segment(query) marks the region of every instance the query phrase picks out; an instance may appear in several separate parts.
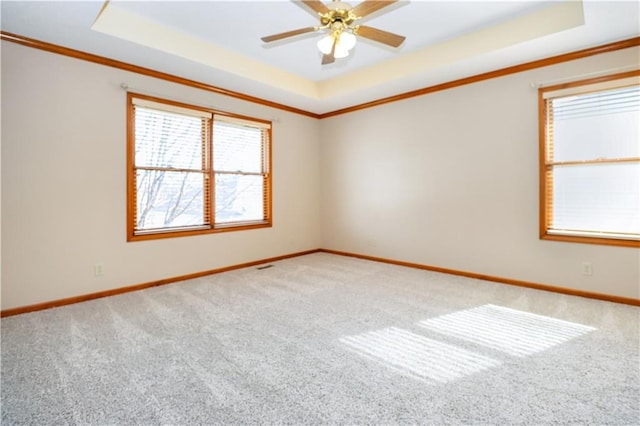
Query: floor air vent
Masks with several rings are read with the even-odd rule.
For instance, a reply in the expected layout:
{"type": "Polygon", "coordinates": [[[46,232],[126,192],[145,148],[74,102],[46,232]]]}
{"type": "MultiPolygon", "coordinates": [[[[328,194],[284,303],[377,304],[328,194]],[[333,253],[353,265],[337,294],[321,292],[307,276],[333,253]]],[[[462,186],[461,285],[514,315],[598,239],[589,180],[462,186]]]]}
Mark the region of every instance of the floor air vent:
{"type": "Polygon", "coordinates": [[[270,264],[268,265],[260,266],[255,269],[260,270],[267,269],[272,267],[274,266],[270,264]]]}

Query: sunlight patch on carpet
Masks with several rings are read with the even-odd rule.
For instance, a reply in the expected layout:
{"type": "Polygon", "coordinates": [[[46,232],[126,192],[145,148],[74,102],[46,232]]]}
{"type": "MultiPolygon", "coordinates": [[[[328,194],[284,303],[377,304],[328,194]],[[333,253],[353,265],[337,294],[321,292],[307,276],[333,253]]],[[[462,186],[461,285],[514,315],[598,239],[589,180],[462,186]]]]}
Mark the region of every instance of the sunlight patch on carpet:
{"type": "Polygon", "coordinates": [[[451,336],[504,352],[510,355],[523,357],[545,350],[597,329],[592,327],[531,313],[489,304],[468,310],[461,311],[422,321],[418,325],[432,331],[451,336]]]}
{"type": "Polygon", "coordinates": [[[458,347],[424,337],[399,328],[391,327],[357,335],[340,338],[339,341],[363,356],[383,363],[393,369],[417,378],[423,379],[438,383],[445,383],[484,370],[500,365],[500,362],[492,358],[458,347]]]}

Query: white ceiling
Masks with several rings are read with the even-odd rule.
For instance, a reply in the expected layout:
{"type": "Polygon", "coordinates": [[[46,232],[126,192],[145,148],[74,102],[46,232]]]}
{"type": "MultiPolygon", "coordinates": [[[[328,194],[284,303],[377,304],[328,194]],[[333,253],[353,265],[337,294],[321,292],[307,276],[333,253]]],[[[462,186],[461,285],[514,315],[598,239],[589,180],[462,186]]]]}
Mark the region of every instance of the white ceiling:
{"type": "Polygon", "coordinates": [[[266,45],[259,38],[263,36],[318,24],[315,14],[302,4],[284,0],[272,1],[166,1],[138,2],[113,0],[106,5],[101,1],[36,2],[2,0],[1,5],[1,30],[161,71],[316,113],[323,113],[480,73],[615,41],[636,37],[640,34],[640,3],[636,1],[573,1],[553,2],[536,0],[522,1],[400,1],[358,22],[406,36],[406,42],[397,50],[360,38],[351,56],[327,66],[320,65],[321,55],[314,45],[322,34],[312,33],[266,45]]]}

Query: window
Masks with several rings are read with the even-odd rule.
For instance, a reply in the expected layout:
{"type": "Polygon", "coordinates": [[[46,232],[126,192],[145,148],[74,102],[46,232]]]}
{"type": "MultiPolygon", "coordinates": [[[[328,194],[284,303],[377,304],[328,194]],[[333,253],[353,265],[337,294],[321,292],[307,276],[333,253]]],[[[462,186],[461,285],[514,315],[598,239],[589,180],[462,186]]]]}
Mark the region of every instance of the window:
{"type": "Polygon", "coordinates": [[[640,247],[640,72],[634,71],[615,75],[539,89],[540,117],[540,234],[543,239],[600,244],[640,247]]]}
{"type": "Polygon", "coordinates": [[[128,241],[182,236],[222,231],[237,230],[271,226],[271,177],[270,168],[271,128],[268,122],[131,93],[128,96],[128,241]]]}

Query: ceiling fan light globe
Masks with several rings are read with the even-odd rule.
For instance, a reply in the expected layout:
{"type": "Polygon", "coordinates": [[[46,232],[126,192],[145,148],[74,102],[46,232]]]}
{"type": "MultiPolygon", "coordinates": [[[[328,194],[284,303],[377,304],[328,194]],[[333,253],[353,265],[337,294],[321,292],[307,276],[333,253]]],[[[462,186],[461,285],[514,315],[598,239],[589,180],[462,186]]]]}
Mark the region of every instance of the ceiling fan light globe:
{"type": "Polygon", "coordinates": [[[356,38],[352,33],[346,32],[344,32],[340,34],[338,45],[340,49],[348,50],[347,51],[352,49],[355,46],[356,42],[356,38]]]}
{"type": "Polygon", "coordinates": [[[345,49],[340,49],[336,47],[336,49],[334,53],[334,58],[339,59],[349,56],[349,51],[345,49]]]}
{"type": "Polygon", "coordinates": [[[327,35],[318,41],[317,44],[318,49],[324,54],[330,54],[331,51],[333,46],[334,40],[332,36],[331,35],[327,35]]]}

